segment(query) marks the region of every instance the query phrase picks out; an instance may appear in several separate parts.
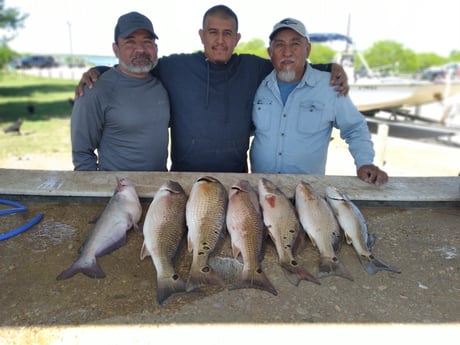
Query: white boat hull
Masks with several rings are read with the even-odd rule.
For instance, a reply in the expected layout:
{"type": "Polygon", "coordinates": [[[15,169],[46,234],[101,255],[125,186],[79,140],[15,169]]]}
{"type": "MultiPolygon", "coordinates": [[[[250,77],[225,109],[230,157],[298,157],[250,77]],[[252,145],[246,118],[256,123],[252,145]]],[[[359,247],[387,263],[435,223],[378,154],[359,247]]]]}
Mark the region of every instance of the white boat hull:
{"type": "Polygon", "coordinates": [[[354,103],[361,112],[370,112],[376,110],[392,109],[407,106],[415,106],[435,102],[454,95],[460,92],[460,81],[451,82],[450,84],[418,81],[409,82],[403,82],[387,83],[383,82],[371,83],[358,83],[350,85],[350,96],[354,103]]]}

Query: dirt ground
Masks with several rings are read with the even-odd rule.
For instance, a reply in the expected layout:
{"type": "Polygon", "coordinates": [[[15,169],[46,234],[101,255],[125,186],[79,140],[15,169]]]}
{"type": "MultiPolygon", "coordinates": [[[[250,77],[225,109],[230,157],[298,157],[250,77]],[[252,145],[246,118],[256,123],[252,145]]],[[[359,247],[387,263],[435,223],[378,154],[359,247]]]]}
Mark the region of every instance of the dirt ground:
{"type": "MultiPolygon", "coordinates": [[[[460,323],[460,260],[458,253],[460,246],[460,210],[451,208],[413,209],[361,207],[369,228],[377,237],[373,253],[388,263],[401,269],[401,274],[382,271],[372,276],[364,271],[352,247],[344,243],[338,255],[353,277],[354,282],[337,277],[322,278],[320,286],[304,280],[297,287],[288,283],[277,262],[277,254],[268,240],[262,266],[278,292],[277,296],[255,289],[230,290],[219,287],[204,288],[201,292],[175,296],[160,307],[155,300],[156,289],[155,270],[151,259],[141,261],[139,257],[143,235],[130,230],[127,245],[97,260],[106,274],[105,279],[91,279],[81,274],[64,281],[56,281],[56,276],[77,258],[77,251],[91,225],[89,224],[107,204],[102,200],[98,202],[75,203],[71,202],[48,203],[38,202],[29,205],[29,212],[2,217],[2,230],[16,228],[41,211],[46,215],[41,222],[28,231],[0,243],[0,305],[0,326],[5,327],[99,325],[219,323],[273,323],[296,324],[331,323],[460,323]]],[[[298,256],[298,261],[314,275],[318,264],[318,251],[309,244],[298,256]]],[[[183,247],[177,263],[181,275],[186,278],[190,264],[190,256],[183,247]]],[[[229,241],[228,236],[215,256],[229,257],[229,241]]],[[[230,283],[236,272],[225,272],[226,268],[216,265],[230,283]]],[[[149,202],[144,202],[144,216],[149,202]]]]}

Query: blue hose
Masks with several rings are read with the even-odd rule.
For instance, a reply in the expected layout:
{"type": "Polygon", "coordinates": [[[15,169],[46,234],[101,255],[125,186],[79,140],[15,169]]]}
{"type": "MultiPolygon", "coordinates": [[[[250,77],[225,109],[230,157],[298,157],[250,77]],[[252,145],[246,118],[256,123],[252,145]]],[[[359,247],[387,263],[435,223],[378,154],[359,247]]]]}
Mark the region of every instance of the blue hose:
{"type": "MultiPolygon", "coordinates": [[[[15,229],[13,229],[5,233],[0,234],[0,241],[8,239],[17,235],[29,229],[36,224],[41,221],[43,217],[43,213],[40,213],[30,221],[15,229]]],[[[19,203],[10,200],[0,199],[0,204],[3,204],[15,207],[13,208],[4,210],[0,210],[0,216],[20,212],[24,212],[28,210],[27,207],[19,203]]]]}
{"type": "Polygon", "coordinates": [[[14,206],[14,208],[7,209],[3,210],[0,210],[0,216],[10,214],[12,213],[23,212],[27,211],[27,207],[17,202],[3,199],[0,199],[0,204],[6,204],[4,205],[14,206]]]}

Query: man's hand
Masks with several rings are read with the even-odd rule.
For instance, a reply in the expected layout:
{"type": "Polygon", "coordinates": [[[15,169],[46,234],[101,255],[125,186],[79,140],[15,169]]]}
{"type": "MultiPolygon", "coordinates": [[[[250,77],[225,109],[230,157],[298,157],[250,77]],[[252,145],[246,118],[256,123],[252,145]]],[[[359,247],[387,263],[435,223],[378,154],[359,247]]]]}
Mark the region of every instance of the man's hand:
{"type": "Polygon", "coordinates": [[[96,68],[92,68],[87,71],[87,72],[83,73],[82,77],[77,86],[75,92],[75,99],[84,95],[84,85],[86,85],[90,90],[93,86],[93,83],[97,80],[100,75],[96,68]]]}
{"type": "Polygon", "coordinates": [[[364,165],[360,167],[357,171],[357,176],[364,181],[370,183],[377,185],[381,185],[386,183],[388,180],[388,176],[386,172],[382,170],[381,170],[376,166],[372,164],[368,164],[370,165],[364,165]]]}
{"type": "Polygon", "coordinates": [[[331,80],[330,84],[334,86],[338,86],[335,89],[339,94],[344,96],[348,94],[349,90],[348,80],[347,75],[345,71],[341,65],[336,63],[332,63],[331,66],[331,80]]]}

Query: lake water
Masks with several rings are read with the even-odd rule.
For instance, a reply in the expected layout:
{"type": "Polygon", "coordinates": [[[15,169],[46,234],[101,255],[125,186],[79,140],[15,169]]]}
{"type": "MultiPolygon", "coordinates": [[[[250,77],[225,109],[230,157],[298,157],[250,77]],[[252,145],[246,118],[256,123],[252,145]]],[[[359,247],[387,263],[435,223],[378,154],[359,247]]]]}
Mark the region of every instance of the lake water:
{"type": "Polygon", "coordinates": [[[81,55],[83,56],[78,56],[91,64],[98,65],[113,66],[113,65],[118,63],[118,59],[114,56],[106,56],[86,55],[81,55]]]}

